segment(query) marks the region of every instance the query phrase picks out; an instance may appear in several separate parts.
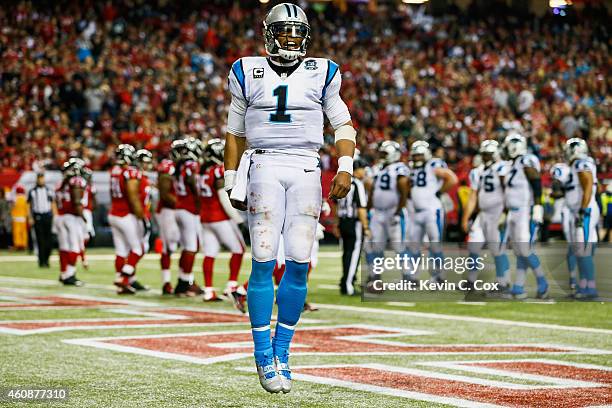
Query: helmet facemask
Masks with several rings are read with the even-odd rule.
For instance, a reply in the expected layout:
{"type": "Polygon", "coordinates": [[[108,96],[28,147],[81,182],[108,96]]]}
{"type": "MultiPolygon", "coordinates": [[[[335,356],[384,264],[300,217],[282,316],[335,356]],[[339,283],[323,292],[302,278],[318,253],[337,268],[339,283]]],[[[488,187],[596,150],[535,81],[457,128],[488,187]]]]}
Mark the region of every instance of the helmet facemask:
{"type": "Polygon", "coordinates": [[[135,150],[133,146],[126,144],[122,144],[117,147],[115,154],[115,160],[116,164],[123,166],[127,165],[131,165],[135,158],[135,150]]]}
{"type": "Polygon", "coordinates": [[[500,159],[499,149],[499,145],[497,141],[493,140],[486,140],[481,143],[479,151],[482,158],[483,163],[485,167],[489,167],[500,159]]]}
{"type": "Polygon", "coordinates": [[[217,139],[211,139],[207,144],[204,153],[205,161],[219,165],[223,164],[224,156],[224,149],[225,143],[223,140],[215,138],[217,139]]]}
{"type": "Polygon", "coordinates": [[[427,142],[421,141],[415,141],[411,147],[410,157],[414,167],[417,168],[423,167],[432,157],[431,151],[427,142]]]}
{"type": "Polygon", "coordinates": [[[136,162],[141,169],[145,171],[149,171],[152,169],[153,165],[153,160],[152,153],[149,151],[145,149],[141,149],[136,152],[136,162]]]}
{"type": "Polygon", "coordinates": [[[385,166],[399,161],[401,157],[401,153],[400,146],[397,142],[389,141],[385,141],[380,145],[379,149],[380,159],[381,163],[385,166]]]}
{"type": "Polygon", "coordinates": [[[527,153],[527,142],[524,136],[517,133],[515,133],[507,136],[504,141],[503,148],[505,156],[509,159],[515,159],[518,157],[527,153]]]}
{"type": "Polygon", "coordinates": [[[305,56],[307,48],[310,43],[310,28],[308,24],[300,22],[286,21],[288,22],[276,22],[268,25],[264,21],[264,26],[265,48],[268,55],[280,57],[285,60],[292,61],[305,56]]]}

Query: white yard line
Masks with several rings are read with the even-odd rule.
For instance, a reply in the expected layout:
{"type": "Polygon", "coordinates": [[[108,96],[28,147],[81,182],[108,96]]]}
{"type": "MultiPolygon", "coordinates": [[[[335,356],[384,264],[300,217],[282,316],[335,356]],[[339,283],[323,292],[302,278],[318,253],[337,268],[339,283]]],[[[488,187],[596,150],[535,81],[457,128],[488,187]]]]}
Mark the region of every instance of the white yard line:
{"type": "Polygon", "coordinates": [[[488,303],[483,301],[457,301],[456,304],[474,306],[484,306],[488,305],[488,303]]]}
{"type": "Polygon", "coordinates": [[[441,314],[437,313],[407,311],[403,310],[393,310],[377,308],[328,304],[316,304],[316,306],[322,309],[362,313],[370,313],[379,315],[383,314],[407,317],[411,317],[429,319],[433,318],[442,320],[459,321],[475,323],[482,323],[500,325],[514,327],[522,327],[551,330],[560,330],[578,332],[604,334],[612,334],[612,330],[604,329],[562,325],[519,321],[479,317],[441,314]]]}
{"type": "Polygon", "coordinates": [[[338,285],[324,284],[318,284],[317,287],[318,289],[331,290],[339,291],[339,287],[338,285]]]}
{"type": "Polygon", "coordinates": [[[416,303],[410,302],[386,302],[386,304],[391,306],[406,307],[415,307],[416,305],[416,303]]]}

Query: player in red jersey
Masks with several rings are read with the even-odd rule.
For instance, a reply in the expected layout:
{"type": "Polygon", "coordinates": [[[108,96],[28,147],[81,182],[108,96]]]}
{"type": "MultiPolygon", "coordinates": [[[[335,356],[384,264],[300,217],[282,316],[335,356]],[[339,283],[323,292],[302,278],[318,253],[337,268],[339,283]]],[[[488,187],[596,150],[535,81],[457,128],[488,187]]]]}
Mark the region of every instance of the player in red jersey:
{"type": "Polygon", "coordinates": [[[180,232],[180,240],[182,251],[179,263],[179,278],[173,293],[179,296],[193,296],[201,294],[202,290],[195,284],[192,272],[194,260],[199,247],[200,225],[199,217],[200,211],[200,198],[198,182],[200,163],[203,151],[200,140],[189,138],[174,145],[180,152],[176,167],[174,183],[174,189],[177,197],[175,209],[176,217],[180,232]]]}
{"type": "Polygon", "coordinates": [[[55,193],[58,214],[54,221],[57,232],[59,248],[60,262],[60,276],[59,280],[65,285],[81,286],[83,283],[76,278],[76,264],[78,256],[81,251],[82,245],[83,231],[82,226],[83,222],[83,207],[81,201],[86,182],[80,175],[81,167],[81,161],[72,159],[63,164],[63,178],[55,193]]]}
{"type": "Polygon", "coordinates": [[[81,175],[86,182],[86,184],[81,202],[83,207],[83,216],[84,222],[82,226],[83,228],[83,239],[82,250],[80,254],[83,267],[88,270],[88,264],[86,256],[86,247],[89,242],[95,235],[95,231],[93,223],[93,211],[96,205],[96,189],[92,181],[93,171],[86,167],[82,167],[81,171],[81,175]]]}
{"type": "MultiPolygon", "coordinates": [[[[145,254],[149,251],[150,247],[151,223],[151,193],[152,187],[146,173],[151,171],[153,166],[153,155],[148,149],[141,149],[135,152],[135,164],[141,172],[141,177],[139,187],[139,198],[143,211],[144,217],[142,222],[138,224],[139,229],[138,231],[143,249],[145,254]]],[[[148,286],[140,284],[138,281],[133,281],[132,286],[138,291],[149,290],[148,286]]]]}
{"type": "Polygon", "coordinates": [[[218,254],[222,245],[232,253],[229,264],[229,277],[224,294],[228,297],[232,298],[238,287],[237,281],[245,248],[243,237],[238,225],[244,221],[236,209],[232,207],[227,193],[224,189],[224,171],[223,160],[224,142],[219,139],[211,139],[207,144],[204,151],[205,165],[202,169],[200,176],[200,186],[201,206],[200,217],[202,224],[202,250],[204,255],[203,270],[205,282],[204,301],[215,301],[220,300],[213,288],[213,271],[215,258],[218,254]]]}
{"type": "Polygon", "coordinates": [[[140,198],[140,183],[142,176],[141,171],[132,165],[135,159],[135,150],[131,145],[123,144],[118,146],[115,152],[115,163],[111,170],[110,188],[111,192],[111,209],[108,218],[111,226],[116,255],[115,264],[116,277],[115,282],[118,294],[133,294],[137,291],[134,286],[136,266],[143,254],[144,250],[139,232],[146,216],[140,198]]]}
{"type": "Polygon", "coordinates": [[[173,182],[175,171],[175,167],[174,160],[178,160],[179,156],[179,150],[176,143],[171,151],[172,160],[166,158],[160,162],[157,169],[158,175],[158,180],[159,200],[156,213],[156,221],[159,228],[159,235],[162,242],[162,252],[160,261],[163,285],[162,288],[162,294],[167,295],[173,293],[170,268],[171,262],[171,254],[177,250],[180,234],[176,218],[175,207],[177,201],[173,182]]]}

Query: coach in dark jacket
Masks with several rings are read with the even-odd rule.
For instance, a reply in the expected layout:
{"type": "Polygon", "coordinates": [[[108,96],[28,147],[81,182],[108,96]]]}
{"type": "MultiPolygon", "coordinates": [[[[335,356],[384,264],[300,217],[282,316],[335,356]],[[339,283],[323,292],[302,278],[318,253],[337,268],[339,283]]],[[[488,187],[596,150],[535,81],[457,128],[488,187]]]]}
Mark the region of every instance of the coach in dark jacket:
{"type": "Polygon", "coordinates": [[[28,193],[28,200],[33,221],[36,238],[36,242],[38,250],[38,261],[40,267],[49,267],[49,259],[52,248],[52,226],[54,206],[54,192],[45,185],[44,173],[37,174],[36,186],[28,193]]]}

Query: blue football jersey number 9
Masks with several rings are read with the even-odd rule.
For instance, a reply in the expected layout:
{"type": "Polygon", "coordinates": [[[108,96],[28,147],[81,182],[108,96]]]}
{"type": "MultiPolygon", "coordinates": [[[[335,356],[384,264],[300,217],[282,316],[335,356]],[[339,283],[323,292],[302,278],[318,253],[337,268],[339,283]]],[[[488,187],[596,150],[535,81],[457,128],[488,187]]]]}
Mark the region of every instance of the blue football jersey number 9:
{"type": "Polygon", "coordinates": [[[280,123],[287,123],[291,122],[291,114],[286,114],[288,86],[286,85],[280,85],[274,89],[273,94],[277,99],[277,103],[276,112],[270,115],[270,121],[280,123]]]}
{"type": "Polygon", "coordinates": [[[390,188],[390,178],[389,174],[385,174],[382,174],[380,178],[380,186],[381,190],[389,190],[390,188]]]}

